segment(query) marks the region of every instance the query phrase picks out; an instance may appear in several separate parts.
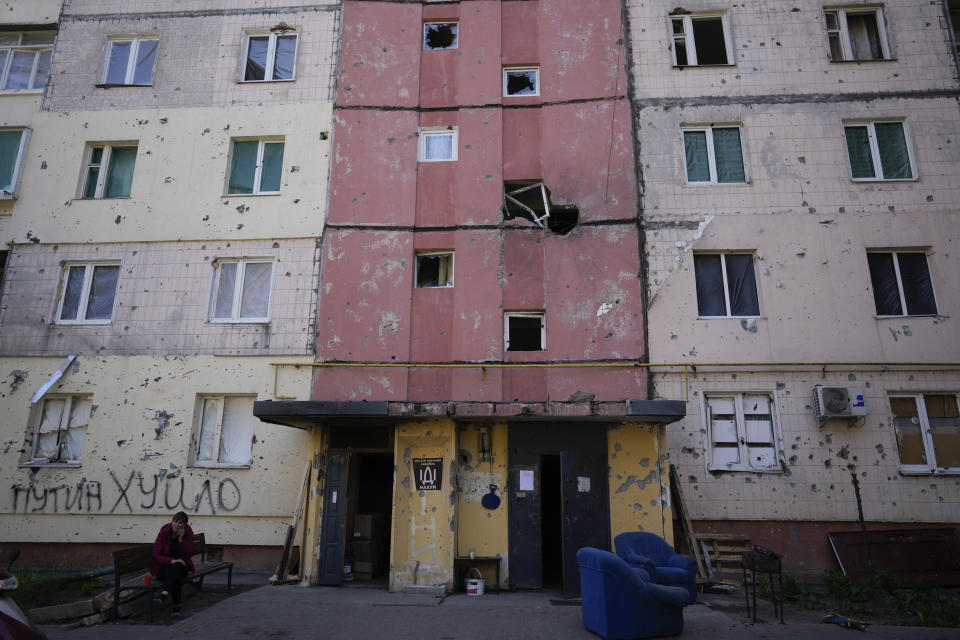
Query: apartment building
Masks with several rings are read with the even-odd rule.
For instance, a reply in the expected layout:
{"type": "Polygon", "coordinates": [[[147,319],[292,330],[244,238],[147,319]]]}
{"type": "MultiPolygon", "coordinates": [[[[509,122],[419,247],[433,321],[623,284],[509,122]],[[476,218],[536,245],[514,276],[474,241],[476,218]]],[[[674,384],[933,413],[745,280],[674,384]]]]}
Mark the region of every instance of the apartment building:
{"type": "Polygon", "coordinates": [[[279,384],[290,397],[310,398],[310,369],[274,371],[274,360],[309,363],[314,361],[320,237],[326,213],[335,56],[339,21],[338,2],[256,2],[70,0],[5,3],[0,16],[0,145],[3,192],[0,209],[5,265],[0,311],[0,367],[6,380],[0,399],[0,476],[8,489],[0,510],[0,540],[21,547],[25,566],[106,566],[113,546],[151,541],[173,512],[183,509],[211,543],[228,545],[240,568],[274,569],[293,513],[311,443],[310,433],[261,423],[252,416],[254,400],[272,397],[279,384]]]}
{"type": "Polygon", "coordinates": [[[695,532],[739,533],[785,555],[785,571],[817,575],[837,565],[826,534],[858,528],[859,512],[871,530],[956,525],[960,511],[960,444],[958,408],[960,350],[954,316],[960,302],[960,264],[957,259],[960,154],[955,133],[960,129],[954,3],[892,0],[883,3],[749,0],[742,3],[629,2],[632,92],[639,155],[647,281],[649,350],[655,397],[686,400],[686,418],[668,428],[670,459],[678,467],[695,532]]]}

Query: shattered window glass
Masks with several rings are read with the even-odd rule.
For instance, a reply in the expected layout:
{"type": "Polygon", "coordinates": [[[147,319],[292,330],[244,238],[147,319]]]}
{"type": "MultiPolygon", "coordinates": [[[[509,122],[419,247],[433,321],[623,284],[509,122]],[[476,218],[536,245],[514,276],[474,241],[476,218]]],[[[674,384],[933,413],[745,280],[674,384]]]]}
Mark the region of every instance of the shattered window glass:
{"type": "Polygon", "coordinates": [[[925,252],[868,252],[867,257],[875,303],[878,316],[916,316],[937,315],[937,308],[925,252]]]}
{"type": "Polygon", "coordinates": [[[458,23],[454,22],[448,22],[444,23],[424,23],[424,38],[423,49],[428,50],[458,49],[458,23]]]}
{"type": "Polygon", "coordinates": [[[540,313],[507,313],[506,317],[507,327],[506,345],[508,351],[541,351],[545,349],[544,315],[540,313]]]}
{"type": "Polygon", "coordinates": [[[58,397],[45,397],[41,403],[37,425],[34,432],[33,445],[31,452],[31,463],[78,463],[83,453],[87,429],[92,410],[92,398],[88,396],[68,396],[58,397]]]}
{"type": "Polygon", "coordinates": [[[416,284],[417,288],[453,287],[453,253],[432,253],[430,254],[420,254],[416,256],[416,284]]]}
{"type": "Polygon", "coordinates": [[[539,95],[539,68],[510,68],[504,69],[504,96],[534,96],[539,95]]]}
{"type": "Polygon", "coordinates": [[[217,261],[215,276],[212,306],[212,320],[233,322],[242,321],[266,321],[269,316],[273,260],[233,260],[217,261]]]}

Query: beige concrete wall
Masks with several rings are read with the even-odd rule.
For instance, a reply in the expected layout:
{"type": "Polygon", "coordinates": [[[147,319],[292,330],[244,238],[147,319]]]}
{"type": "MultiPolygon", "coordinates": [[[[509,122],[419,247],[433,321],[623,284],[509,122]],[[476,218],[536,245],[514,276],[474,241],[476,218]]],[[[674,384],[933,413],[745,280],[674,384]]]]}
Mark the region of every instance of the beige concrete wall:
{"type": "Polygon", "coordinates": [[[2,0],[0,4],[0,24],[52,24],[58,22],[61,6],[61,0],[2,0]]]}
{"type": "MultiPolygon", "coordinates": [[[[0,404],[4,427],[4,441],[0,453],[0,480],[9,488],[0,502],[0,538],[7,541],[140,543],[152,540],[161,524],[174,512],[183,508],[211,543],[237,545],[282,545],[302,478],[309,433],[297,429],[255,422],[250,467],[204,468],[190,466],[190,452],[197,427],[199,394],[250,394],[261,400],[273,398],[274,372],[267,358],[182,357],[80,357],[49,393],[90,395],[94,406],[79,467],[50,466],[22,467],[33,438],[30,397],[62,362],[61,358],[3,358],[0,365],[7,382],[0,404]]],[[[310,369],[284,368],[280,381],[281,394],[303,399],[309,398],[310,369]]]]}

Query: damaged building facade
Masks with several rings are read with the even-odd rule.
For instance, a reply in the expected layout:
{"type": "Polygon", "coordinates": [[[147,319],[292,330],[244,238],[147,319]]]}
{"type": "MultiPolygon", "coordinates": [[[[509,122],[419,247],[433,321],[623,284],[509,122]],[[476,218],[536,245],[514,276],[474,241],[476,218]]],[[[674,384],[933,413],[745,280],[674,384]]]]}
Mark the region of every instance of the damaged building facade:
{"type": "Polygon", "coordinates": [[[183,509],[211,544],[229,545],[239,568],[274,569],[302,480],[311,434],[259,422],[253,416],[253,401],[271,397],[278,383],[289,397],[310,398],[310,370],[285,369],[276,377],[272,361],[313,362],[320,240],[326,208],[339,3],[333,2],[213,2],[35,1],[0,4],[0,164],[5,182],[0,207],[5,267],[0,308],[0,420],[1,540],[22,549],[22,566],[109,566],[111,547],[151,541],[173,512],[183,509]]]}
{"type": "Polygon", "coordinates": [[[811,0],[787,3],[752,0],[742,3],[629,2],[636,134],[640,151],[648,295],[649,354],[656,397],[687,400],[686,418],[668,428],[671,460],[677,466],[695,532],[737,534],[784,554],[784,571],[814,576],[836,566],[826,533],[858,529],[858,508],[870,529],[956,526],[960,512],[960,442],[958,407],[960,349],[955,316],[960,300],[960,264],[957,259],[960,161],[956,43],[949,2],[822,3],[811,0]]]}

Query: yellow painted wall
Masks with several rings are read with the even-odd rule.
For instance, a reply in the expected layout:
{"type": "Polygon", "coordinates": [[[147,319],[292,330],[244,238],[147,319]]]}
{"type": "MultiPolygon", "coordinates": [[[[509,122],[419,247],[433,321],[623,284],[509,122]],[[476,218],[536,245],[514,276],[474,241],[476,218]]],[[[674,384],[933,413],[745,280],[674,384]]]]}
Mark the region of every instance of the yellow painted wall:
{"type": "Polygon", "coordinates": [[[311,462],[311,477],[306,499],[306,506],[300,532],[302,543],[302,558],[303,580],[300,586],[307,586],[316,582],[319,565],[319,537],[323,503],[323,454],[325,446],[325,430],[318,426],[308,431],[308,439],[303,456],[311,462]]]}
{"type": "MultiPolygon", "coordinates": [[[[509,572],[508,559],[508,514],[506,485],[508,474],[508,425],[460,425],[458,435],[459,439],[457,515],[457,556],[468,556],[472,550],[478,556],[501,556],[500,587],[507,587],[509,572]],[[484,509],[480,501],[488,493],[490,484],[496,485],[496,495],[501,498],[501,505],[495,510],[484,509]],[[486,429],[491,433],[491,454],[487,460],[480,460],[480,433],[486,429]]],[[[492,569],[485,568],[484,577],[490,584],[496,579],[492,569]]]]}
{"type": "Polygon", "coordinates": [[[627,424],[610,429],[608,436],[608,456],[610,468],[610,501],[611,539],[620,533],[630,531],[644,531],[658,534],[673,545],[672,511],[670,502],[669,461],[664,430],[660,425],[648,424],[627,424]]]}
{"type": "Polygon", "coordinates": [[[449,592],[453,587],[453,561],[455,549],[456,427],[452,420],[442,419],[401,424],[397,427],[395,441],[395,457],[394,502],[392,523],[390,585],[390,591],[401,591],[408,585],[444,586],[449,592]],[[417,491],[413,471],[413,458],[443,457],[443,478],[440,491],[417,491]]]}

